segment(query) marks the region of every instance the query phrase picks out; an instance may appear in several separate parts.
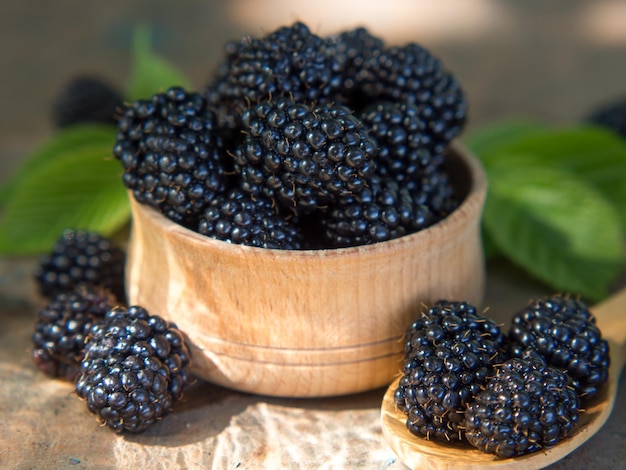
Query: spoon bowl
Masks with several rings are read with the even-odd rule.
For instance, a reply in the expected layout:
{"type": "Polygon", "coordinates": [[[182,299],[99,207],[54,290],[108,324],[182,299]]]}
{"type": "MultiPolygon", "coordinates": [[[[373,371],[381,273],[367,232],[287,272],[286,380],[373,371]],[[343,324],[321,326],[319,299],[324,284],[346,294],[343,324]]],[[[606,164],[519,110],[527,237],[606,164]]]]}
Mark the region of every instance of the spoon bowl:
{"type": "Polygon", "coordinates": [[[464,469],[534,469],[543,468],[563,458],[582,445],[596,433],[608,419],[615,403],[620,375],[625,360],[626,328],[626,288],[608,300],[592,308],[593,312],[603,336],[609,343],[611,363],[608,380],[597,395],[584,404],[585,411],[581,413],[577,427],[571,435],[557,445],[531,454],[512,458],[501,458],[480,451],[467,444],[446,444],[427,440],[411,434],[406,427],[406,415],[395,406],[394,396],[400,377],[396,378],[386,391],[382,402],[381,415],[383,436],[400,461],[412,469],[427,468],[431,470],[464,469]]]}

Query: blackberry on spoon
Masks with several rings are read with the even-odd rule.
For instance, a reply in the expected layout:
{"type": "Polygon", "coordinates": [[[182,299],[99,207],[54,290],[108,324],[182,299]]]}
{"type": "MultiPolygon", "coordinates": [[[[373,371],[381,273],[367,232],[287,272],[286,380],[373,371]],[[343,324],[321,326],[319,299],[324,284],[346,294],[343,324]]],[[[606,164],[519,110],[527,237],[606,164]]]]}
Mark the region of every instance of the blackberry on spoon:
{"type": "Polygon", "coordinates": [[[423,438],[446,442],[461,441],[463,437],[463,420],[465,408],[480,391],[493,371],[493,366],[506,359],[503,352],[504,336],[494,322],[480,315],[474,306],[466,302],[441,300],[428,309],[423,310],[415,321],[407,330],[403,374],[394,395],[396,406],[407,416],[406,425],[410,432],[423,438]]]}
{"type": "Polygon", "coordinates": [[[484,387],[468,405],[464,417],[463,426],[467,442],[483,451],[505,458],[532,453],[555,445],[569,435],[575,427],[580,413],[579,401],[575,391],[569,384],[569,378],[558,369],[548,366],[544,362],[526,359],[515,358],[495,366],[495,375],[487,381],[484,387]]]}
{"type": "Polygon", "coordinates": [[[513,318],[509,333],[509,338],[513,346],[512,351],[522,354],[527,350],[531,350],[542,357],[546,363],[567,373],[572,379],[572,385],[583,400],[589,398],[597,393],[608,378],[608,370],[610,362],[608,342],[603,338],[593,315],[583,301],[565,295],[553,295],[553,296],[536,300],[516,314],[513,318]]]}

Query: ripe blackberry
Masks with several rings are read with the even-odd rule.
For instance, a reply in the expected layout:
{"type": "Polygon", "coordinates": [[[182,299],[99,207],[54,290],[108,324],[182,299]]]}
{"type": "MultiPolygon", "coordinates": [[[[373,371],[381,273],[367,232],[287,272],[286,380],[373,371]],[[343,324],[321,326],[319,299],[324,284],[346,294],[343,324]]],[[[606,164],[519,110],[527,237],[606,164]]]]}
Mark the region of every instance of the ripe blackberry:
{"type": "Polygon", "coordinates": [[[333,54],[337,59],[340,65],[341,83],[341,87],[338,94],[338,99],[352,109],[360,109],[363,105],[363,98],[359,91],[361,76],[361,72],[365,61],[371,57],[381,53],[384,47],[383,40],[373,35],[365,27],[358,27],[353,29],[341,32],[330,37],[333,54]]]}
{"type": "Polygon", "coordinates": [[[227,194],[219,195],[214,199],[201,217],[198,228],[199,233],[233,243],[265,248],[280,249],[301,249],[301,236],[296,227],[284,216],[278,213],[276,207],[272,201],[262,196],[254,196],[237,189],[232,189],[227,194]]]}
{"type": "Polygon", "coordinates": [[[93,123],[116,124],[116,114],[123,105],[123,100],[120,92],[99,78],[86,76],[78,76],[66,83],[54,101],[52,107],[52,118],[56,127],[62,128],[81,123],[93,123]]]}
{"type": "Polygon", "coordinates": [[[418,107],[410,103],[381,101],[368,106],[359,116],[369,132],[370,136],[375,139],[379,149],[376,161],[378,173],[391,176],[401,183],[407,183],[414,180],[423,175],[431,174],[439,170],[443,164],[445,159],[443,153],[435,153],[431,150],[432,146],[430,137],[426,129],[426,124],[420,115],[418,107]]]}
{"type": "Polygon", "coordinates": [[[235,168],[242,180],[242,189],[253,194],[262,193],[298,213],[306,212],[329,203],[341,196],[345,196],[359,191],[366,186],[375,169],[374,159],[377,152],[376,146],[361,122],[345,106],[332,104],[314,105],[298,102],[287,97],[263,102],[244,112],[242,119],[246,136],[243,143],[235,150],[235,168]]]}
{"type": "Polygon", "coordinates": [[[260,38],[245,36],[240,43],[228,43],[224,60],[219,66],[213,78],[206,88],[205,95],[211,104],[230,107],[230,120],[237,123],[236,115],[251,103],[255,104],[261,101],[280,96],[289,96],[296,100],[319,101],[333,97],[341,85],[340,66],[337,59],[333,54],[330,41],[311,33],[307,26],[299,21],[290,26],[282,27],[260,38]]]}
{"type": "Polygon", "coordinates": [[[79,397],[85,400],[90,411],[98,416],[102,422],[118,433],[127,432],[141,432],[169,413],[174,402],[181,398],[185,387],[190,380],[189,364],[190,354],[182,335],[175,325],[155,315],[150,315],[143,307],[133,306],[128,309],[116,308],[107,313],[103,322],[95,324],[91,329],[85,347],[85,354],[76,384],[76,391],[79,397]]]}
{"type": "Polygon", "coordinates": [[[562,370],[572,378],[572,385],[583,400],[596,394],[608,378],[609,359],[609,346],[596,324],[595,318],[583,301],[560,295],[555,295],[550,297],[536,300],[513,317],[508,337],[518,351],[532,349],[542,356],[549,365],[562,370]]]}
{"type": "Polygon", "coordinates": [[[108,239],[97,233],[84,230],[66,229],[57,241],[50,252],[42,256],[36,269],[34,276],[42,295],[50,298],[61,292],[70,292],[80,283],[103,286],[111,291],[119,301],[123,302],[125,298],[124,285],[124,273],[125,253],[108,239]]]}
{"type": "Polygon", "coordinates": [[[426,130],[432,141],[432,150],[436,153],[441,153],[449,142],[461,133],[465,123],[467,111],[467,103],[463,92],[458,82],[429,51],[414,43],[410,43],[404,46],[389,47],[379,54],[374,55],[365,61],[360,82],[361,91],[372,100],[384,100],[396,102],[408,102],[418,107],[420,118],[426,123],[426,130]]]}
{"type": "Polygon", "coordinates": [[[626,139],[626,98],[601,107],[593,111],[592,114],[585,119],[587,122],[607,128],[626,139]]]}
{"type": "Polygon", "coordinates": [[[103,320],[105,315],[115,304],[115,299],[104,289],[83,284],[68,292],[59,293],[40,309],[32,337],[34,348],[32,352],[32,357],[37,367],[49,376],[58,377],[70,381],[74,381],[79,371],[86,338],[91,327],[95,323],[103,320]]]}
{"type": "Polygon", "coordinates": [[[489,379],[485,386],[468,405],[463,423],[466,438],[469,443],[482,451],[506,458],[530,453],[555,445],[570,434],[578,421],[579,413],[579,402],[575,392],[568,384],[568,377],[560,371],[541,362],[515,358],[495,367],[495,376],[489,379]]]}
{"type": "Polygon", "coordinates": [[[478,314],[475,307],[465,302],[454,302],[442,300],[423,312],[407,330],[405,344],[405,357],[403,373],[395,393],[395,403],[407,416],[406,427],[415,435],[446,442],[462,440],[463,435],[463,413],[467,404],[477,395],[492,372],[493,365],[504,360],[503,346],[504,336],[494,322],[478,314]]]}
{"type": "Polygon", "coordinates": [[[416,206],[408,189],[401,187],[393,180],[376,175],[370,178],[367,187],[356,193],[351,195],[340,197],[336,203],[328,208],[322,221],[325,231],[325,237],[333,247],[340,247],[370,244],[397,238],[403,235],[416,231],[429,225],[432,219],[432,215],[427,206],[416,206]]]}
{"type": "Polygon", "coordinates": [[[408,189],[412,196],[413,202],[416,206],[426,206],[432,215],[431,225],[445,218],[457,208],[460,204],[460,200],[444,168],[432,173],[426,173],[410,181],[406,181],[403,185],[408,189]]]}
{"type": "Polygon", "coordinates": [[[137,201],[155,207],[172,220],[184,225],[195,225],[197,218],[216,194],[225,188],[224,164],[225,154],[215,115],[200,94],[186,91],[179,87],[172,87],[165,92],[154,95],[150,100],[140,100],[128,105],[119,121],[114,154],[124,168],[123,182],[132,192],[137,201]]]}

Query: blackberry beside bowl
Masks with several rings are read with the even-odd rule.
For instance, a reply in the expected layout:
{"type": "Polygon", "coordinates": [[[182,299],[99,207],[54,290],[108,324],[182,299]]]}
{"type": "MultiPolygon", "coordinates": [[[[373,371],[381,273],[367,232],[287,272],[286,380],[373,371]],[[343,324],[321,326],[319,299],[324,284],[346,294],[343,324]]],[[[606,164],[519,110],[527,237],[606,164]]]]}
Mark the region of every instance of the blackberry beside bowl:
{"type": "Polygon", "coordinates": [[[462,201],[459,207],[443,220],[423,230],[389,241],[349,248],[310,250],[275,250],[233,244],[207,237],[174,223],[154,209],[131,200],[133,220],[126,271],[126,288],[130,304],[141,305],[150,311],[176,323],[188,336],[193,358],[192,370],[196,376],[230,388],[258,394],[287,397],[316,397],[355,393],[388,385],[400,369],[404,331],[421,304],[429,304],[441,298],[462,299],[480,305],[484,288],[485,270],[480,231],[480,220],[487,189],[485,173],[476,158],[461,147],[453,146],[447,158],[447,169],[452,183],[462,201]]]}

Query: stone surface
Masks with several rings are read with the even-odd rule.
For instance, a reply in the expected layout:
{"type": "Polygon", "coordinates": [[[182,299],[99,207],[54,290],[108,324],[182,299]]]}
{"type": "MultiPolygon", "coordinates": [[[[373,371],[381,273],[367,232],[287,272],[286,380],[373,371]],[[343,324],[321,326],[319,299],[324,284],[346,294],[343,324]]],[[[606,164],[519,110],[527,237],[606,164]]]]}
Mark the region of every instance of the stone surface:
{"type": "MultiPolygon", "coordinates": [[[[319,399],[285,399],[264,397],[232,391],[201,381],[194,384],[169,415],[142,434],[118,436],[99,424],[80,399],[74,394],[72,385],[48,378],[38,371],[30,359],[30,338],[39,302],[30,276],[35,262],[31,259],[0,260],[0,425],[0,469],[124,469],[128,468],[167,469],[213,468],[218,469],[342,469],[405,470],[383,440],[379,417],[384,388],[350,396],[319,399]]],[[[616,407],[608,423],[584,446],[550,468],[554,470],[605,468],[619,468],[626,459],[626,387],[621,387],[616,407]]],[[[490,315],[503,323],[532,297],[547,293],[544,287],[531,281],[507,263],[491,263],[489,267],[488,286],[484,305],[490,306],[490,315]]]]}

